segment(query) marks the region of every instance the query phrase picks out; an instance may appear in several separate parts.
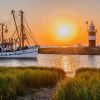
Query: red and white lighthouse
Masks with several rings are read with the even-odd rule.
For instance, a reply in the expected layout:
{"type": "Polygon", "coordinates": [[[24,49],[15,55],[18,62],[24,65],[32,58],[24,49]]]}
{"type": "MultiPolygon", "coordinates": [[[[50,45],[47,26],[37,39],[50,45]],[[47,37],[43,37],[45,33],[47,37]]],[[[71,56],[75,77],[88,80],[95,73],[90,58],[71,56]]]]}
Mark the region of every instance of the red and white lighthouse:
{"type": "Polygon", "coordinates": [[[94,47],[92,48],[96,47],[96,38],[97,28],[96,30],[94,23],[93,25],[93,21],[91,21],[91,25],[90,23],[88,31],[89,35],[89,47],[94,47]]]}

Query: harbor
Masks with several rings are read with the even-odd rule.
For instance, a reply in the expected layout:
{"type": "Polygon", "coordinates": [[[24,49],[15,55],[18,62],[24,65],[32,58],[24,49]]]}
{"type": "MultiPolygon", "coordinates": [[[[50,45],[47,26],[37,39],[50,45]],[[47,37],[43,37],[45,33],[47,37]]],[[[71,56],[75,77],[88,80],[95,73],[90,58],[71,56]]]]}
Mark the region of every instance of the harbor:
{"type": "Polygon", "coordinates": [[[100,100],[100,15],[99,11],[100,5],[100,0],[0,0],[0,59],[0,100],[100,100]]]}

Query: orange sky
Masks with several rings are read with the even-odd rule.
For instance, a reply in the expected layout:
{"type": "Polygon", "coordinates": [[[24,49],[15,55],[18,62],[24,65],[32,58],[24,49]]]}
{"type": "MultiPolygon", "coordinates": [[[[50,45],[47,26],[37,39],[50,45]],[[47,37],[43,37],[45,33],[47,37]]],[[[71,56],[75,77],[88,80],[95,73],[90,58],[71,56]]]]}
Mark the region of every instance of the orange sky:
{"type": "Polygon", "coordinates": [[[10,16],[10,12],[13,8],[14,9],[18,11],[21,9],[25,12],[25,16],[29,24],[29,25],[37,40],[40,45],[74,45],[78,43],[81,43],[85,45],[88,45],[88,40],[87,27],[84,23],[88,20],[90,22],[92,18],[98,30],[97,37],[97,42],[99,45],[100,41],[100,33],[99,35],[100,29],[100,16],[99,12],[100,6],[100,0],[0,0],[0,14],[1,12],[0,19],[1,23],[2,21],[5,22],[9,20],[10,16]],[[68,27],[66,28],[70,27],[70,30],[69,35],[63,35],[59,34],[59,30],[64,26],[68,27]]]}

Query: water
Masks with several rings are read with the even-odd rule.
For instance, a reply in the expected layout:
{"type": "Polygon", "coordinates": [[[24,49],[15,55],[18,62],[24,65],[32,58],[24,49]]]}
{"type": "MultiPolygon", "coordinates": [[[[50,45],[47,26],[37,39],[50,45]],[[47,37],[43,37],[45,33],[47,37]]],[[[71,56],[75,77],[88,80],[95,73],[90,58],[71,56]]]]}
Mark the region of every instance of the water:
{"type": "Polygon", "coordinates": [[[13,67],[24,66],[22,67],[32,66],[36,66],[51,67],[61,68],[63,69],[67,72],[73,72],[77,69],[83,67],[88,67],[99,68],[100,66],[100,56],[96,56],[95,54],[95,56],[91,55],[65,55],[49,54],[39,54],[37,60],[33,60],[32,58],[32,60],[28,59],[24,60],[26,59],[21,60],[20,58],[20,60],[14,59],[4,59],[0,60],[0,66],[4,66],[6,67],[8,66],[13,67]]]}

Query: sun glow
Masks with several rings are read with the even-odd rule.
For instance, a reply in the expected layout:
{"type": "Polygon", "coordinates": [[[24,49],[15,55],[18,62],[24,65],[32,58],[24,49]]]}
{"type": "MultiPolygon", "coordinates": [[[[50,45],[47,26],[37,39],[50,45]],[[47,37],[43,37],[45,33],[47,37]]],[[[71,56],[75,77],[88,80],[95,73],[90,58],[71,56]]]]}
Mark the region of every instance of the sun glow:
{"type": "Polygon", "coordinates": [[[75,24],[68,21],[59,21],[61,22],[56,22],[56,24],[54,28],[55,28],[56,38],[58,41],[63,41],[61,42],[68,41],[73,41],[77,36],[77,29],[75,24]]]}

